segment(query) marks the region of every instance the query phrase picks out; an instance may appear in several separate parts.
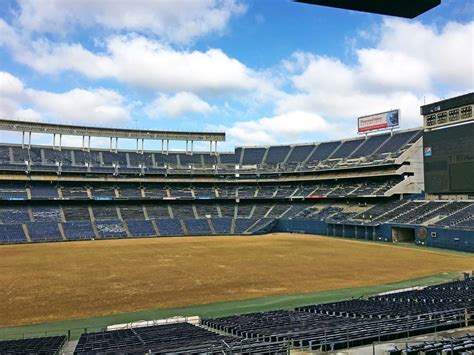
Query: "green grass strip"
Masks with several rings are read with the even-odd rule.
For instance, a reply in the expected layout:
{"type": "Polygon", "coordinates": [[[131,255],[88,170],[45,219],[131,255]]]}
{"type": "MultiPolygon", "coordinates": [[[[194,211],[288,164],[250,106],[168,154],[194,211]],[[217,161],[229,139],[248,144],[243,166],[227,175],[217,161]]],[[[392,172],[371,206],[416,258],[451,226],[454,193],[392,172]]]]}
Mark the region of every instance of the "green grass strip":
{"type": "Polygon", "coordinates": [[[191,316],[214,317],[273,310],[278,309],[291,309],[295,307],[304,305],[338,301],[346,299],[364,297],[388,291],[417,286],[426,286],[440,283],[461,277],[461,273],[444,273],[436,275],[408,280],[400,282],[379,285],[299,294],[284,295],[225,302],[168,309],[155,309],[97,317],[71,320],[7,328],[0,328],[0,339],[9,339],[64,334],[70,333],[71,339],[77,339],[81,333],[102,330],[108,325],[144,320],[162,319],[175,316],[191,316]]]}

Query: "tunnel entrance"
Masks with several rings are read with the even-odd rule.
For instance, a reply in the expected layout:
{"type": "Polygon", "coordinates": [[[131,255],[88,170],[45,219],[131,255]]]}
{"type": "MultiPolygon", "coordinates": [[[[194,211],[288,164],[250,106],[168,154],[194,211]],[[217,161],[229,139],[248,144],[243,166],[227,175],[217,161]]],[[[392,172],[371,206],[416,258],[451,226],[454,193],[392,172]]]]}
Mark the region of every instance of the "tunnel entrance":
{"type": "Polygon", "coordinates": [[[414,243],[415,241],[415,229],[413,228],[399,227],[392,227],[392,241],[395,243],[414,243]]]}

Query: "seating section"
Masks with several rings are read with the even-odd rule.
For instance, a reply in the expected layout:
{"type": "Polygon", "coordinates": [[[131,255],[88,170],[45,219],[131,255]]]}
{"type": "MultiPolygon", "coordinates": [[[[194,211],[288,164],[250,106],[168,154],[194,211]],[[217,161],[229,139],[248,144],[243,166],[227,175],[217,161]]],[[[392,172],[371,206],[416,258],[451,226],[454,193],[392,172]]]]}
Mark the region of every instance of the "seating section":
{"type": "Polygon", "coordinates": [[[96,227],[100,236],[103,238],[116,238],[127,237],[127,233],[123,222],[116,220],[105,220],[96,222],[96,227]]]}
{"type": "Polygon", "coordinates": [[[223,235],[230,234],[231,232],[232,223],[233,219],[231,218],[212,218],[212,223],[217,234],[223,235]]]}
{"type": "Polygon", "coordinates": [[[195,152],[191,155],[180,152],[146,152],[142,153],[121,151],[97,150],[87,151],[72,149],[55,150],[51,147],[33,147],[29,149],[14,145],[6,145],[0,146],[0,162],[3,168],[10,170],[26,171],[26,162],[31,162],[30,169],[34,171],[99,173],[114,174],[160,174],[171,173],[176,170],[200,169],[205,168],[212,173],[217,169],[225,172],[227,169],[234,170],[236,165],[241,164],[248,167],[257,166],[258,169],[278,169],[283,171],[307,164],[306,168],[314,169],[317,162],[318,169],[335,168],[341,164],[346,164],[348,159],[353,160],[349,163],[354,166],[371,164],[375,165],[391,161],[397,157],[419,138],[422,134],[420,130],[412,130],[403,132],[396,132],[391,136],[387,134],[375,135],[366,140],[361,138],[349,140],[290,146],[282,146],[238,148],[232,153],[220,153],[217,157],[207,152],[195,152]]]}
{"type": "Polygon", "coordinates": [[[257,220],[252,218],[246,219],[242,218],[240,219],[236,219],[235,222],[235,226],[234,233],[237,234],[242,234],[244,233],[257,222],[257,220]]]}
{"type": "Polygon", "coordinates": [[[316,147],[313,145],[298,145],[293,147],[287,160],[287,164],[293,164],[301,163],[305,162],[308,157],[314,149],[316,147]]]}
{"type": "MultiPolygon", "coordinates": [[[[469,278],[463,281],[455,281],[411,291],[404,291],[361,299],[354,299],[345,301],[299,307],[293,311],[281,310],[232,316],[212,319],[203,319],[201,323],[210,329],[223,334],[268,342],[290,340],[294,347],[299,347],[305,350],[332,351],[370,344],[376,341],[387,341],[456,328],[464,327],[466,320],[470,325],[474,324],[474,319],[465,319],[464,312],[468,308],[472,311],[472,301],[474,297],[474,278],[469,278]]],[[[472,344],[467,338],[458,342],[471,348],[472,344]]]]}
{"type": "Polygon", "coordinates": [[[184,233],[179,219],[157,219],[155,221],[160,234],[160,235],[165,236],[170,236],[183,235],[184,233]]]}
{"type": "Polygon", "coordinates": [[[470,306],[474,296],[474,278],[461,281],[453,281],[438,285],[426,287],[420,290],[415,290],[392,293],[386,295],[374,296],[367,299],[356,299],[320,305],[316,305],[301,307],[296,309],[301,311],[322,314],[330,314],[336,316],[349,316],[359,318],[369,317],[388,318],[395,318],[401,315],[415,315],[434,314],[440,312],[463,309],[470,306]]]}
{"type": "Polygon", "coordinates": [[[61,350],[66,342],[67,338],[66,336],[49,336],[51,337],[31,338],[15,340],[0,341],[0,354],[10,355],[19,354],[51,355],[60,354],[61,350]]]}
{"type": "Polygon", "coordinates": [[[62,220],[60,210],[58,207],[44,207],[34,206],[31,208],[33,220],[37,222],[42,221],[48,221],[59,222],[62,220]]]}
{"type": "MultiPolygon", "coordinates": [[[[100,202],[92,206],[81,204],[57,204],[10,207],[0,207],[0,230],[4,235],[0,240],[0,244],[70,240],[77,240],[101,238],[148,237],[160,236],[250,234],[256,234],[263,230],[272,231],[268,226],[276,219],[308,219],[337,224],[336,229],[342,224],[361,225],[375,225],[389,223],[432,226],[441,228],[454,227],[460,230],[474,230],[474,204],[470,201],[448,201],[400,200],[378,203],[374,205],[361,203],[357,200],[352,203],[346,200],[340,203],[306,199],[298,202],[272,201],[259,201],[208,203],[159,203],[151,202],[140,204],[100,202]]],[[[275,196],[281,190],[285,195],[294,190],[307,192],[315,186],[298,187],[276,187],[275,196]]],[[[318,188],[310,194],[314,197],[320,190],[329,191],[343,195],[343,191],[326,186],[318,188]]],[[[297,193],[293,193],[294,199],[297,193]]]]}
{"type": "Polygon", "coordinates": [[[185,221],[187,232],[192,235],[208,235],[212,234],[209,223],[208,223],[207,219],[187,219],[185,221]]]}
{"type": "Polygon", "coordinates": [[[258,185],[257,183],[241,185],[224,185],[216,184],[216,186],[177,186],[169,187],[164,184],[160,187],[155,184],[144,184],[139,186],[132,183],[108,184],[96,184],[92,186],[65,184],[60,184],[56,187],[49,186],[43,187],[39,186],[31,187],[21,183],[0,185],[0,199],[17,200],[42,200],[46,199],[53,200],[122,200],[139,201],[151,199],[156,200],[184,200],[247,199],[273,199],[277,198],[286,199],[297,196],[306,197],[313,193],[323,196],[337,198],[373,196],[385,196],[386,192],[402,181],[402,177],[395,177],[378,178],[368,181],[363,179],[319,182],[309,182],[303,185],[275,184],[258,185]],[[29,188],[31,192],[31,199],[27,194],[29,188]]]}
{"type": "Polygon", "coordinates": [[[59,197],[57,187],[53,186],[33,186],[32,185],[31,190],[32,199],[37,199],[35,198],[42,199],[56,199],[59,197]]]}
{"type": "Polygon", "coordinates": [[[410,201],[403,200],[378,204],[364,212],[354,216],[350,219],[357,221],[367,221],[381,223],[390,223],[411,224],[420,225],[418,224],[432,225],[444,227],[454,227],[462,229],[474,229],[473,223],[474,219],[474,203],[467,201],[426,201],[422,200],[410,201]]]}
{"type": "Polygon", "coordinates": [[[461,227],[469,229],[474,229],[474,208],[473,204],[465,203],[456,203],[451,205],[451,209],[445,213],[445,217],[434,224],[447,227],[461,227]]]}
{"type": "Polygon", "coordinates": [[[127,220],[126,222],[131,236],[134,237],[147,237],[156,236],[156,232],[151,221],[147,220],[127,220]]]}
{"type": "Polygon", "coordinates": [[[264,164],[269,165],[282,164],[290,150],[290,146],[273,146],[268,149],[268,152],[265,159],[264,164]]]}
{"type": "Polygon", "coordinates": [[[94,231],[90,222],[67,222],[62,224],[66,238],[69,240],[88,240],[96,238],[94,231]]]}
{"type": "Polygon", "coordinates": [[[413,354],[411,355],[432,354],[470,354],[474,353],[474,334],[467,334],[459,337],[451,337],[448,339],[438,339],[435,341],[424,341],[421,343],[416,343],[410,344],[406,347],[401,346],[392,348],[387,351],[387,354],[392,355],[413,354]]]}
{"type": "Polygon", "coordinates": [[[27,240],[23,230],[22,226],[17,224],[12,225],[4,224],[0,224],[0,244],[10,244],[23,243],[27,242],[27,240]]]}
{"type": "Polygon", "coordinates": [[[10,183],[2,182],[0,185],[0,199],[9,200],[18,200],[27,199],[27,191],[25,185],[26,184],[16,183],[10,183]]]}
{"type": "Polygon", "coordinates": [[[42,222],[35,222],[33,223],[27,223],[29,234],[31,241],[36,242],[45,242],[62,241],[63,239],[58,227],[58,223],[42,222]]]}
{"type": "Polygon", "coordinates": [[[92,333],[82,334],[73,354],[78,355],[97,353],[148,353],[199,354],[210,353],[215,354],[228,352],[233,350],[243,354],[286,354],[287,349],[284,344],[269,343],[254,341],[244,341],[235,337],[218,334],[188,323],[179,323],[175,324],[162,325],[92,333]]]}
{"type": "Polygon", "coordinates": [[[243,150],[243,154],[242,165],[259,165],[261,164],[266,152],[267,148],[244,148],[243,150]]]}

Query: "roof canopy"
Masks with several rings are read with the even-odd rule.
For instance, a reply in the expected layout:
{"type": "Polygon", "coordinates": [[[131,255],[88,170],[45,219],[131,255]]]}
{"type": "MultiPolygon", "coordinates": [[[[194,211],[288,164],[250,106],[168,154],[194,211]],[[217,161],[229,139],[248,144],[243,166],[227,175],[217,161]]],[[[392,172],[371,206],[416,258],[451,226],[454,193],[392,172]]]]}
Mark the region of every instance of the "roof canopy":
{"type": "Polygon", "coordinates": [[[441,3],[441,0],[294,0],[298,2],[331,7],[350,10],[365,12],[408,18],[414,18],[427,11],[437,6],[441,3]]]}

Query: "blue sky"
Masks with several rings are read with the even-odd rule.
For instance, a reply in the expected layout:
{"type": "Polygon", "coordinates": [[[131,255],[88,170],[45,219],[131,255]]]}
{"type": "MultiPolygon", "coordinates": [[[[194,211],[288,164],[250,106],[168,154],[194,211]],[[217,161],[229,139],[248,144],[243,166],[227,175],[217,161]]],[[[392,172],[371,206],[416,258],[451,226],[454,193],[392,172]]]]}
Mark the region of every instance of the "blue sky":
{"type": "MultiPolygon", "coordinates": [[[[420,126],[419,106],[423,103],[471,91],[474,85],[474,8],[471,0],[444,0],[439,7],[413,20],[407,20],[295,3],[288,0],[140,0],[133,1],[53,0],[6,0],[0,9],[0,117],[107,126],[186,130],[225,130],[229,141],[222,148],[231,149],[236,145],[256,145],[305,142],[353,136],[356,131],[356,117],[393,108],[402,109],[402,128],[420,126]]],[[[18,137],[2,132],[2,140],[13,141],[18,137]]],[[[77,141],[71,137],[65,141],[74,145],[77,141]]]]}

